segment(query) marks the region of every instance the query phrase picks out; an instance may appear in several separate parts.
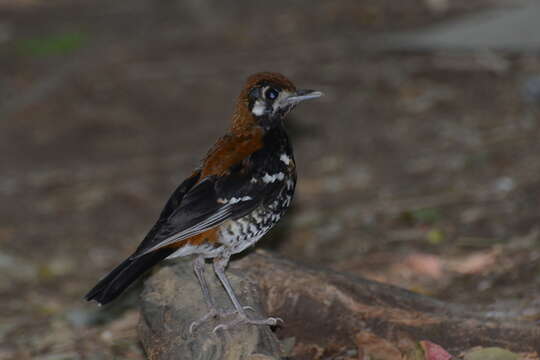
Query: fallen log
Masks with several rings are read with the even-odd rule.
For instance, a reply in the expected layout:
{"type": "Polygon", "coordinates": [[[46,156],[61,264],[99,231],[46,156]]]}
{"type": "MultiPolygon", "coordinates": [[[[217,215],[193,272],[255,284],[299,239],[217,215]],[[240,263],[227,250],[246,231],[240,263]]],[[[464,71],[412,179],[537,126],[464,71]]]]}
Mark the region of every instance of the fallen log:
{"type": "MultiPolygon", "coordinates": [[[[417,350],[419,341],[428,341],[439,345],[455,355],[476,346],[496,346],[519,352],[540,352],[540,327],[531,323],[492,319],[479,311],[459,305],[446,303],[396,287],[324,269],[317,269],[301,265],[264,251],[258,251],[231,262],[228,273],[242,303],[254,307],[253,317],[276,316],[284,319],[284,324],[271,331],[269,327],[244,325],[214,334],[211,330],[220,323],[220,319],[213,319],[202,325],[191,335],[188,330],[190,323],[203,316],[207,310],[196,279],[188,262],[176,262],[162,267],[146,281],[142,297],[142,314],[139,326],[140,339],[150,359],[277,359],[289,355],[295,358],[322,358],[338,354],[360,358],[362,351],[371,347],[384,347],[387,353],[405,358],[417,350]]],[[[231,309],[232,305],[208,265],[207,278],[212,292],[222,309],[231,309]]]]}

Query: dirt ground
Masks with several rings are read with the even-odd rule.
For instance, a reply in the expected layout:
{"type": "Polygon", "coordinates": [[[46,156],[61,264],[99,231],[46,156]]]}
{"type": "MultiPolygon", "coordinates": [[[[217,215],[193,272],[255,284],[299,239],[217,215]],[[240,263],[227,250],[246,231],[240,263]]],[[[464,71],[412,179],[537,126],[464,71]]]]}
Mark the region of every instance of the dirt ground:
{"type": "Polygon", "coordinates": [[[81,299],[96,281],[133,250],[150,226],[170,192],[193,168],[213,141],[227,128],[232,106],[245,77],[255,71],[279,71],[293,79],[298,86],[323,90],[327,96],[297,109],[288,123],[299,168],[299,181],[293,209],[283,222],[259,244],[293,259],[391,283],[444,300],[477,306],[496,317],[540,321],[540,57],[539,53],[372,51],[361,46],[363,40],[379,32],[416,29],[488,7],[505,5],[503,1],[404,1],[326,2],[316,5],[309,1],[260,3],[244,0],[231,6],[227,3],[134,0],[129,2],[82,2],[21,0],[0,2],[0,359],[144,359],[144,355],[135,335],[137,287],[111,307],[102,309],[81,299]]]}

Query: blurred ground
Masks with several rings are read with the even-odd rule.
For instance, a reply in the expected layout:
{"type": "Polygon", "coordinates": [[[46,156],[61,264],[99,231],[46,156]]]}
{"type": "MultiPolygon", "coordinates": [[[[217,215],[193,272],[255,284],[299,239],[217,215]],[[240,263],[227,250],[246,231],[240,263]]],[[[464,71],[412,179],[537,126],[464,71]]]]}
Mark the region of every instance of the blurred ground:
{"type": "Polygon", "coordinates": [[[306,263],[325,266],[409,288],[445,300],[483,306],[495,316],[540,320],[540,142],[540,53],[533,51],[372,51],[361,44],[381,33],[417,30],[488,8],[508,6],[504,1],[380,1],[321,3],[298,1],[287,7],[279,1],[261,4],[245,0],[234,4],[190,1],[75,2],[59,1],[43,3],[29,0],[0,2],[0,231],[0,359],[143,359],[135,334],[136,310],[128,296],[114,308],[103,311],[80,300],[86,291],[139,243],[171,191],[189,172],[227,126],[234,99],[246,75],[261,70],[281,71],[301,86],[324,90],[326,97],[296,110],[290,124],[300,176],[293,212],[261,245],[306,263]]]}

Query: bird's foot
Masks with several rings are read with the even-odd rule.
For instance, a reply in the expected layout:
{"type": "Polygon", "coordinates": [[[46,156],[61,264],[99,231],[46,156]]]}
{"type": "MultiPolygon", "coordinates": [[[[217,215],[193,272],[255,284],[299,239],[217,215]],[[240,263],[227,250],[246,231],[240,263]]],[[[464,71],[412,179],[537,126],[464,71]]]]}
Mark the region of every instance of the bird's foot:
{"type": "Polygon", "coordinates": [[[218,310],[214,308],[212,308],[209,312],[199,319],[192,322],[189,327],[189,333],[192,334],[195,330],[198,327],[203,323],[207,321],[212,318],[216,317],[220,314],[218,310]]]}
{"type": "MultiPolygon", "coordinates": [[[[209,312],[199,319],[192,322],[189,327],[189,333],[192,334],[200,325],[209,320],[213,318],[224,318],[234,314],[238,314],[236,310],[226,311],[221,311],[215,308],[211,308],[209,312]]],[[[255,311],[252,306],[243,306],[243,310],[248,310],[255,311]]],[[[217,329],[214,329],[214,333],[215,331],[217,329]]]]}
{"type": "Polygon", "coordinates": [[[279,322],[284,323],[284,321],[280,318],[269,317],[264,319],[249,319],[245,313],[237,313],[237,317],[233,320],[227,323],[223,323],[215,327],[213,330],[214,334],[219,330],[226,330],[234,327],[240,324],[262,325],[269,326],[276,326],[279,322]]]}

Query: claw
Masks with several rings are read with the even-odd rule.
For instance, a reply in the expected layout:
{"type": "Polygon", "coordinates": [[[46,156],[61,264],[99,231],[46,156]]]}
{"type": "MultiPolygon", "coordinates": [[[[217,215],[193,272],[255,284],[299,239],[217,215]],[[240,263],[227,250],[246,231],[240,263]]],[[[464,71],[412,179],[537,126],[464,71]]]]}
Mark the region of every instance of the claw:
{"type": "Polygon", "coordinates": [[[274,320],[274,324],[271,325],[274,326],[278,325],[278,323],[284,324],[284,320],[282,318],[276,317],[275,318],[272,317],[268,319],[272,319],[274,320]]]}
{"type": "MultiPolygon", "coordinates": [[[[203,323],[207,321],[212,318],[218,317],[223,318],[235,314],[239,314],[235,310],[223,312],[216,309],[211,309],[209,312],[199,319],[192,322],[189,327],[189,331],[190,335],[193,335],[194,331],[203,323]]],[[[243,306],[243,310],[249,310],[254,312],[256,311],[253,307],[249,306],[243,306]]],[[[220,329],[222,325],[218,325],[213,331],[216,332],[216,329],[220,329]]],[[[238,323],[242,322],[242,320],[239,320],[236,322],[233,321],[235,326],[238,323]]],[[[225,328],[233,327],[230,325],[225,328]]],[[[281,319],[278,320],[282,321],[281,319]]]]}
{"type": "MultiPolygon", "coordinates": [[[[189,327],[189,332],[192,336],[195,330],[195,329],[203,323],[207,321],[212,318],[217,317],[223,318],[235,314],[239,314],[235,310],[231,311],[223,312],[213,309],[209,311],[209,312],[199,319],[192,322],[189,327]]],[[[257,311],[251,306],[243,306],[243,310],[249,310],[255,312],[257,311]]],[[[243,320],[238,320],[230,323],[235,323],[232,325],[230,324],[223,329],[229,328],[239,323],[243,320]]],[[[222,324],[215,327],[213,331],[214,333],[218,330],[221,329],[223,324],[222,324]]],[[[283,320],[279,318],[275,319],[283,322],[283,320]]],[[[274,318],[269,318],[266,320],[273,319],[274,318]]],[[[274,324],[268,324],[273,326],[274,324]]]]}
{"type": "Polygon", "coordinates": [[[198,320],[192,322],[189,327],[189,331],[190,335],[192,335],[195,329],[203,323],[209,319],[218,316],[219,312],[215,309],[211,309],[210,311],[198,320]]]}
{"type": "Polygon", "coordinates": [[[284,323],[283,319],[279,318],[270,317],[265,319],[249,319],[244,315],[238,314],[237,318],[230,322],[217,325],[213,330],[213,333],[217,333],[218,330],[226,330],[231,328],[239,324],[261,325],[274,326],[278,324],[279,322],[284,323]]]}
{"type": "Polygon", "coordinates": [[[214,328],[212,332],[215,334],[216,332],[217,334],[217,331],[221,329],[226,330],[227,328],[228,327],[224,324],[219,324],[221,325],[218,325],[214,328]]]}

